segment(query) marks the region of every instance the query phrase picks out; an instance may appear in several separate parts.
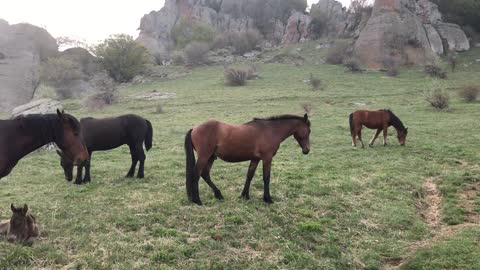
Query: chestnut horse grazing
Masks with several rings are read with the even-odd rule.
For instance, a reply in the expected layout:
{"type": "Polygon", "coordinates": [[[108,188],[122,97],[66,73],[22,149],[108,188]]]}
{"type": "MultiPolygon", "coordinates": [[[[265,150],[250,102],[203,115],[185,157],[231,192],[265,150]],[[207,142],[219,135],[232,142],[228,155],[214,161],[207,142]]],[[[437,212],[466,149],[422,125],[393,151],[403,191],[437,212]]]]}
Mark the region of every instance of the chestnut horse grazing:
{"type": "Polygon", "coordinates": [[[263,200],[268,203],[273,203],[269,190],[271,163],[280,145],[284,140],[293,135],[302,149],[303,154],[308,154],[310,150],[310,122],[306,113],[304,117],[289,115],[274,116],[266,119],[255,118],[251,121],[241,125],[229,124],[214,120],[208,121],[196,126],[187,132],[185,140],[186,164],[186,187],[188,199],[198,205],[202,205],[199,194],[199,181],[200,175],[213,191],[217,199],[223,199],[221,192],[214,184],[210,177],[210,171],[216,157],[228,162],[235,162],[250,161],[249,167],[244,188],[241,196],[248,201],[250,185],[260,159],[263,164],[264,195],[263,200]],[[194,149],[197,153],[199,161],[195,162],[194,149]]]}
{"type": "Polygon", "coordinates": [[[404,146],[408,132],[408,128],[405,127],[400,119],[391,111],[386,109],[375,111],[361,110],[351,113],[349,117],[349,121],[352,139],[352,146],[356,147],[356,139],[357,135],[364,149],[364,144],[362,140],[361,135],[362,126],[365,126],[370,129],[377,129],[376,133],[370,142],[368,146],[372,146],[382,130],[383,132],[383,145],[385,146],[387,143],[387,130],[389,126],[393,126],[397,130],[397,135],[400,145],[404,146]]]}
{"type": "MultiPolygon", "coordinates": [[[[144,144],[147,151],[151,149],[152,145],[152,141],[153,131],[151,122],[137,115],[132,114],[128,114],[116,117],[97,119],[89,117],[81,119],[82,135],[89,154],[91,159],[92,152],[97,151],[102,151],[114,149],[125,144],[129,146],[132,163],[126,177],[133,177],[138,162],[140,163],[137,175],[138,178],[144,178],[144,163],[146,158],[142,144],[144,144]]],[[[73,169],[74,165],[70,159],[61,152],[57,152],[61,158],[61,165],[64,170],[66,180],[71,181],[73,178],[73,169]]],[[[82,180],[82,173],[83,165],[78,165],[76,179],[74,183],[79,184],[86,183],[91,181],[90,172],[90,160],[85,163],[85,175],[82,180]]]]}
{"type": "Polygon", "coordinates": [[[21,208],[15,208],[11,203],[11,209],[13,213],[11,219],[0,223],[0,234],[7,235],[7,240],[10,242],[20,241],[21,242],[32,242],[35,238],[39,236],[39,230],[35,218],[32,214],[28,212],[28,207],[26,204],[21,208]]]}
{"type": "Polygon", "coordinates": [[[19,116],[11,120],[0,120],[0,178],[7,176],[22,157],[47,144],[53,142],[76,164],[81,164],[88,160],[89,156],[86,147],[83,145],[80,134],[80,124],[76,118],[63,112],[57,110],[57,114],[19,116]]]}

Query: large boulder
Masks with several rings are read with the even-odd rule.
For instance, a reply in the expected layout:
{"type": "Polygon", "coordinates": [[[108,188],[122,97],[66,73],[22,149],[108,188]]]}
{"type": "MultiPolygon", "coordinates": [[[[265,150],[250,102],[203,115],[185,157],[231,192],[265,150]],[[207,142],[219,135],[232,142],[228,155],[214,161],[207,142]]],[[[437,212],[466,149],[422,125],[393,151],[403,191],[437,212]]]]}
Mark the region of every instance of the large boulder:
{"type": "Polygon", "coordinates": [[[398,64],[418,65],[422,65],[433,62],[437,56],[451,50],[455,50],[459,51],[468,50],[469,46],[467,39],[461,28],[456,25],[441,22],[441,15],[438,11],[438,6],[427,0],[376,0],[374,4],[372,15],[367,24],[359,36],[355,44],[355,52],[363,65],[373,69],[378,69],[383,68],[385,60],[388,58],[395,60],[398,64]],[[448,48],[444,48],[444,39],[448,45],[448,48]]]}
{"type": "Polygon", "coordinates": [[[14,108],[11,113],[11,118],[13,118],[17,117],[21,115],[40,114],[42,114],[55,113],[57,109],[61,110],[63,107],[61,103],[57,101],[49,99],[38,99],[40,100],[35,100],[25,104],[19,106],[14,108]]]}
{"type": "Polygon", "coordinates": [[[310,36],[309,29],[311,21],[311,17],[302,13],[298,12],[294,12],[290,17],[287,24],[285,32],[282,39],[282,44],[287,44],[298,43],[309,39],[310,36]]]}
{"type": "Polygon", "coordinates": [[[23,24],[9,25],[6,21],[0,20],[0,53],[1,57],[0,62],[0,111],[7,111],[20,104],[27,102],[33,98],[36,89],[39,83],[39,70],[41,62],[49,57],[56,55],[58,51],[58,47],[54,38],[44,29],[28,24],[23,24]]]}

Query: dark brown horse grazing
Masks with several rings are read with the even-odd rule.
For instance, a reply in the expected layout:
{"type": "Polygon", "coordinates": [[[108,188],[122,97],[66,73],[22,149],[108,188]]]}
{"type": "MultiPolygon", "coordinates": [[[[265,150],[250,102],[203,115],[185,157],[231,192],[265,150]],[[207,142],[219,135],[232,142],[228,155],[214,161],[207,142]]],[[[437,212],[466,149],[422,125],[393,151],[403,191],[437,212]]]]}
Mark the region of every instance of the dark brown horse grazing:
{"type": "Polygon", "coordinates": [[[89,157],[86,149],[82,142],[80,135],[80,124],[76,118],[63,112],[57,110],[57,114],[34,115],[20,116],[11,120],[0,120],[0,178],[7,176],[22,157],[47,144],[53,142],[76,164],[80,164],[86,161],[89,157]]]}
{"type": "Polygon", "coordinates": [[[383,145],[385,146],[387,143],[387,130],[389,126],[393,126],[397,130],[397,135],[400,145],[404,146],[408,132],[408,128],[405,127],[400,119],[391,111],[386,109],[375,111],[361,110],[351,113],[349,117],[349,121],[352,139],[352,146],[356,147],[356,137],[358,137],[364,149],[364,144],[362,140],[361,135],[362,126],[365,126],[370,129],[377,129],[376,133],[370,142],[368,146],[372,146],[382,130],[383,132],[383,145]]]}
{"type": "MultiPolygon", "coordinates": [[[[137,178],[144,178],[144,164],[146,157],[142,146],[143,142],[147,151],[151,149],[152,145],[152,141],[153,131],[151,123],[147,120],[137,115],[129,114],[115,117],[101,119],[89,118],[82,118],[80,122],[82,129],[82,135],[90,157],[94,151],[101,151],[110,150],[121,146],[125,144],[129,146],[132,162],[129,172],[127,173],[127,177],[133,177],[137,163],[140,162],[137,178]]],[[[71,160],[60,152],[56,152],[61,156],[61,166],[63,167],[66,179],[70,182],[73,178],[73,169],[74,165],[71,160]]],[[[81,184],[91,181],[90,172],[90,160],[85,163],[85,175],[82,180],[82,173],[83,165],[78,166],[75,184],[81,184]]]]}
{"type": "Polygon", "coordinates": [[[22,242],[30,242],[39,236],[39,231],[37,223],[35,218],[32,214],[28,212],[28,207],[26,204],[21,208],[15,208],[11,203],[11,209],[13,213],[10,220],[5,221],[0,224],[0,234],[7,235],[7,240],[11,242],[19,241],[22,242]]]}
{"type": "Polygon", "coordinates": [[[293,135],[299,144],[304,154],[308,154],[310,150],[309,136],[310,132],[310,122],[306,113],[303,117],[292,115],[284,115],[261,119],[257,118],[245,124],[237,125],[211,120],[196,126],[187,133],[185,140],[186,164],[186,186],[188,199],[201,206],[198,184],[200,175],[212,189],[217,199],[223,199],[221,192],[212,182],[210,176],[210,171],[216,157],[228,162],[235,162],[250,161],[245,185],[241,196],[248,201],[250,184],[260,160],[263,162],[264,202],[273,203],[269,190],[271,163],[280,145],[284,140],[293,135]],[[194,149],[197,153],[199,161],[195,162],[194,149]]]}

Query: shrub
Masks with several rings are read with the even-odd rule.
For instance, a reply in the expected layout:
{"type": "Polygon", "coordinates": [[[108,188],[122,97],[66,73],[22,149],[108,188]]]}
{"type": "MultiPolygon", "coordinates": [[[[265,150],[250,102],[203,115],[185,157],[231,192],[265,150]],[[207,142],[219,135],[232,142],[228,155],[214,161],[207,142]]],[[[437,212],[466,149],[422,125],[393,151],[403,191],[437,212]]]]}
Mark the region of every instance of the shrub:
{"type": "Polygon", "coordinates": [[[113,104],[116,100],[116,92],[115,94],[116,89],[115,84],[112,78],[105,74],[101,74],[96,78],[93,81],[98,92],[88,98],[86,104],[88,108],[93,109],[102,109],[104,106],[113,104]]]}
{"type": "Polygon", "coordinates": [[[172,63],[175,65],[184,65],[185,63],[185,57],[183,53],[179,51],[175,51],[172,56],[172,63]]]}
{"type": "Polygon", "coordinates": [[[328,29],[328,24],[329,20],[328,16],[324,11],[319,9],[320,8],[315,8],[310,14],[312,20],[309,26],[310,30],[310,33],[312,33],[314,39],[317,39],[321,37],[328,29]]]}
{"type": "Polygon", "coordinates": [[[426,65],[424,69],[425,73],[433,77],[444,79],[448,76],[447,75],[446,72],[442,70],[439,66],[435,65],[426,65]]]}
{"type": "Polygon", "coordinates": [[[187,45],[185,48],[184,52],[186,60],[187,63],[193,65],[199,65],[207,63],[207,54],[210,49],[209,45],[205,43],[201,42],[194,42],[192,43],[187,45]]]}
{"type": "Polygon", "coordinates": [[[76,63],[68,59],[60,58],[48,58],[46,62],[42,64],[40,72],[40,78],[48,85],[54,87],[57,95],[60,99],[72,98],[73,92],[69,86],[72,81],[84,78],[84,74],[81,71],[81,67],[76,63]]]}
{"type": "Polygon", "coordinates": [[[449,100],[450,98],[448,94],[443,91],[439,89],[435,89],[433,90],[425,93],[425,98],[428,103],[433,107],[439,110],[449,109],[449,100]]]}
{"type": "Polygon", "coordinates": [[[242,86],[246,84],[247,76],[247,72],[243,70],[239,69],[231,68],[229,68],[225,70],[225,76],[226,84],[230,86],[242,86]]]}
{"type": "Polygon", "coordinates": [[[348,58],[348,59],[344,61],[343,65],[345,66],[347,71],[354,72],[362,72],[361,66],[358,60],[357,59],[352,57],[353,58],[348,58]]]}
{"type": "Polygon", "coordinates": [[[251,80],[258,79],[260,76],[260,71],[257,65],[253,64],[252,64],[247,68],[246,73],[246,78],[247,80],[251,80]]]}
{"type": "Polygon", "coordinates": [[[310,73],[310,75],[309,82],[312,87],[313,90],[317,90],[322,88],[322,80],[320,78],[314,77],[312,73],[310,73]]]}
{"type": "Polygon", "coordinates": [[[240,55],[253,50],[254,49],[261,43],[262,39],[261,33],[256,30],[250,29],[249,29],[243,32],[233,32],[231,35],[231,40],[230,38],[231,45],[234,49],[234,53],[236,54],[240,54],[240,55]]]}
{"type": "Polygon", "coordinates": [[[467,86],[462,88],[458,91],[458,95],[466,102],[472,102],[476,101],[480,93],[480,87],[476,86],[467,86]]]}
{"type": "Polygon", "coordinates": [[[212,27],[206,25],[188,21],[182,20],[172,28],[171,32],[171,36],[175,43],[176,47],[180,49],[185,48],[189,44],[196,42],[209,43],[213,40],[215,36],[215,32],[212,27]]]}
{"type": "Polygon", "coordinates": [[[342,64],[347,54],[348,49],[350,44],[346,43],[335,43],[332,47],[328,49],[326,57],[326,62],[330,64],[336,64],[334,65],[342,64]]]}
{"type": "Polygon", "coordinates": [[[164,113],[163,105],[162,104],[158,104],[155,108],[155,112],[156,114],[160,114],[164,113]]]}
{"type": "Polygon", "coordinates": [[[398,64],[392,57],[388,56],[383,60],[383,64],[387,74],[389,76],[395,77],[396,76],[399,74],[399,66],[398,64]]]}
{"type": "Polygon", "coordinates": [[[95,54],[98,58],[109,75],[117,82],[129,82],[134,77],[144,72],[150,59],[147,50],[141,45],[135,41],[131,36],[123,34],[119,34],[106,39],[101,43],[95,46],[94,51],[95,54]]]}

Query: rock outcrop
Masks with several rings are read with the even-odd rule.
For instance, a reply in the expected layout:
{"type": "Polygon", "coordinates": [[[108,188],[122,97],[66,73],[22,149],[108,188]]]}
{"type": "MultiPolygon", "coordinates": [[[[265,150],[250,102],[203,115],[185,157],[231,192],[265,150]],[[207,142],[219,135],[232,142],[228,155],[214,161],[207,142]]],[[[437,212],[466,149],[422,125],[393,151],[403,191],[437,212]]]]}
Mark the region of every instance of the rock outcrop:
{"type": "Polygon", "coordinates": [[[311,17],[300,12],[295,12],[289,17],[287,25],[281,43],[285,45],[288,44],[300,43],[309,39],[311,34],[309,29],[311,21],[312,21],[311,17]]]}
{"type": "Polygon", "coordinates": [[[437,6],[428,0],[375,0],[372,15],[355,44],[355,51],[361,62],[366,66],[373,69],[381,69],[386,58],[390,58],[400,64],[422,65],[435,60],[436,56],[452,50],[459,51],[469,50],[469,43],[462,29],[456,25],[442,22],[442,18],[437,6]]]}
{"type": "Polygon", "coordinates": [[[46,30],[29,24],[21,24],[9,25],[5,20],[0,20],[0,98],[0,111],[7,111],[20,104],[22,104],[31,100],[39,83],[39,69],[41,61],[49,57],[57,54],[58,48],[56,41],[46,30]]]}
{"type": "Polygon", "coordinates": [[[11,118],[14,118],[21,115],[38,114],[40,114],[55,113],[57,109],[61,110],[63,107],[61,103],[57,101],[49,99],[38,99],[14,108],[11,113],[11,118]]]}

